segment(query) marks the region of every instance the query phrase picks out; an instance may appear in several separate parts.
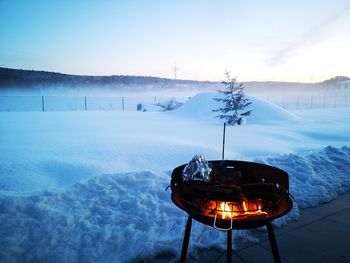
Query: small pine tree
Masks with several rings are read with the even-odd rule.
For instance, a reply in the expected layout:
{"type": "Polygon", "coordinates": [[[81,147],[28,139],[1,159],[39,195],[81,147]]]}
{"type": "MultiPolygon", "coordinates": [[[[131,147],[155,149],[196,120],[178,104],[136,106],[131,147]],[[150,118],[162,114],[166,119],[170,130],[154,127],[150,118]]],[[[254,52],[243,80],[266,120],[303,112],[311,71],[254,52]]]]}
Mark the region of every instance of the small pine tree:
{"type": "Polygon", "coordinates": [[[243,93],[244,87],[243,83],[237,84],[236,82],[236,78],[231,77],[230,72],[225,73],[227,80],[221,83],[225,86],[225,90],[218,90],[219,93],[224,94],[224,98],[215,98],[213,99],[224,104],[224,106],[220,108],[212,111],[222,113],[216,117],[221,119],[225,119],[228,125],[242,125],[242,117],[249,116],[252,110],[245,111],[246,108],[252,104],[245,96],[244,91],[243,93]]]}

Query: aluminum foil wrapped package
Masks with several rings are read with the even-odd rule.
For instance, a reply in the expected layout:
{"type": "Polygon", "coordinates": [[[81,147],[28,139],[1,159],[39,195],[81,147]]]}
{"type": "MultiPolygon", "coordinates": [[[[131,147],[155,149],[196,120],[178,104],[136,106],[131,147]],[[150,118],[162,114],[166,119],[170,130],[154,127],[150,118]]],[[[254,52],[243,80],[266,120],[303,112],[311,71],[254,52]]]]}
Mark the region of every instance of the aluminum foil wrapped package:
{"type": "Polygon", "coordinates": [[[207,162],[204,157],[200,155],[195,155],[192,159],[185,167],[183,171],[183,177],[184,181],[195,180],[210,181],[210,173],[212,169],[209,166],[208,160],[207,162]]]}

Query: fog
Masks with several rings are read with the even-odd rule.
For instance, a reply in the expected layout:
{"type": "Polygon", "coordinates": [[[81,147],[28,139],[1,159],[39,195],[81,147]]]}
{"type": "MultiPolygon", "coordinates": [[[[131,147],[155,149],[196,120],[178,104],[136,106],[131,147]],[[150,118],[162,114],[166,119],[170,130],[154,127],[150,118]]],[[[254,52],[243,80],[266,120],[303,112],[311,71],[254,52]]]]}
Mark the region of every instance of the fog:
{"type": "MultiPolygon", "coordinates": [[[[49,86],[39,86],[27,88],[20,87],[20,88],[13,87],[0,90],[0,111],[43,111],[43,107],[45,111],[69,110],[77,111],[82,110],[124,110],[133,111],[137,110],[137,105],[141,104],[146,105],[155,104],[172,99],[182,103],[199,93],[206,92],[212,92],[224,88],[223,84],[212,82],[175,83],[169,82],[164,82],[153,85],[129,85],[99,86],[59,86],[55,87],[49,86]]],[[[245,82],[244,85],[244,90],[247,95],[259,98],[276,104],[286,109],[293,110],[319,108],[342,107],[346,107],[350,106],[350,89],[342,88],[336,84],[328,85],[317,83],[298,83],[276,82],[245,82]]]]}

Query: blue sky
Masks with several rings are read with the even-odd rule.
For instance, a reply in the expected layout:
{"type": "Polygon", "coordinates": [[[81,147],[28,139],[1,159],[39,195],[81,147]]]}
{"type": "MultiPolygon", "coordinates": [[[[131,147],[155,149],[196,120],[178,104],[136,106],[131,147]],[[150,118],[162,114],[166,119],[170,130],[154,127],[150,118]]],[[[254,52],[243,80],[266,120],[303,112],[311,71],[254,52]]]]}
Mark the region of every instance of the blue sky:
{"type": "Polygon", "coordinates": [[[176,62],[178,68],[177,77],[183,79],[214,80],[223,80],[225,70],[229,70],[241,81],[258,80],[295,81],[315,82],[339,75],[350,75],[350,2],[346,0],[295,0],[291,1],[283,0],[276,1],[240,0],[176,0],[141,1],[131,0],[120,1],[104,0],[61,0],[57,1],[41,0],[0,0],[0,66],[4,67],[43,70],[84,75],[134,75],[155,76],[173,78],[175,74],[172,70],[176,62]]]}

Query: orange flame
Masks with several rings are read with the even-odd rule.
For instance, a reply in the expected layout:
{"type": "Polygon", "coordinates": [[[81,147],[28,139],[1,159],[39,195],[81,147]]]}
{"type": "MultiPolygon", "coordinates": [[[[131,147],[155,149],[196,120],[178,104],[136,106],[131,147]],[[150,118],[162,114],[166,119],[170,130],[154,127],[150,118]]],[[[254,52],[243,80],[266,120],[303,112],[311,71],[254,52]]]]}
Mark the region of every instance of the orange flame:
{"type": "Polygon", "coordinates": [[[245,216],[266,215],[268,214],[264,209],[263,203],[261,199],[252,201],[244,200],[240,203],[241,202],[235,202],[213,201],[209,201],[206,207],[203,211],[203,214],[207,216],[213,217],[216,212],[218,219],[233,219],[239,217],[245,216]]]}

